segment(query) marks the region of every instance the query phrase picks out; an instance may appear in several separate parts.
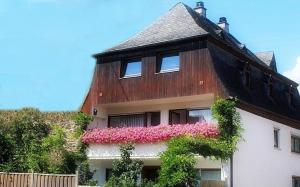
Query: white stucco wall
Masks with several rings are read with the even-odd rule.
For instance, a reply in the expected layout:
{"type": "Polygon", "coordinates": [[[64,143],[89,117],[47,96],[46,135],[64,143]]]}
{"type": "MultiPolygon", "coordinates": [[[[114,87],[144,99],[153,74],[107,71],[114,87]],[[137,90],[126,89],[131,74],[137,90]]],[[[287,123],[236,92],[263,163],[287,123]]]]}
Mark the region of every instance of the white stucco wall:
{"type": "MultiPolygon", "coordinates": [[[[120,156],[119,145],[115,144],[90,144],[88,149],[87,151],[87,155],[89,159],[109,159],[120,158],[120,156]]],[[[153,144],[150,143],[146,144],[136,144],[131,156],[133,158],[140,158],[138,159],[145,158],[158,158],[160,153],[166,150],[166,145],[163,143],[157,143],[153,144]]]]}
{"type": "MultiPolygon", "coordinates": [[[[89,146],[87,153],[89,159],[90,167],[91,165],[91,170],[95,170],[94,179],[96,179],[99,185],[103,185],[105,182],[106,168],[112,168],[112,164],[114,160],[120,158],[119,146],[115,144],[107,144],[105,145],[93,144],[89,146]]],[[[165,150],[166,150],[166,145],[163,143],[155,143],[153,144],[136,144],[135,149],[132,154],[132,159],[141,159],[144,166],[160,166],[159,154],[165,150]]],[[[222,168],[221,176],[222,180],[227,180],[227,176],[226,170],[223,169],[224,165],[222,164],[220,160],[216,160],[206,159],[200,156],[196,156],[196,163],[195,168],[214,169],[218,168],[222,168]]]]}
{"type": "Polygon", "coordinates": [[[233,181],[234,187],[292,187],[292,176],[300,176],[300,154],[292,153],[291,150],[291,134],[300,136],[300,131],[287,126],[261,117],[239,109],[241,116],[244,131],[243,134],[243,140],[239,143],[238,148],[239,150],[234,154],[233,161],[233,181]],[[274,142],[273,129],[276,128],[280,128],[279,149],[274,148],[274,142]]]}

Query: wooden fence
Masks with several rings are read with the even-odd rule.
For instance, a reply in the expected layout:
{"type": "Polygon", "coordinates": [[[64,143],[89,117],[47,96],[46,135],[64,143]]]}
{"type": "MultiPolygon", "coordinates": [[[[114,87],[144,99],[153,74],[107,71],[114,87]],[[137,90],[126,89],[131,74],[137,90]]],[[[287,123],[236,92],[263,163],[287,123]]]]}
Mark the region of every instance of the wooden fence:
{"type": "Polygon", "coordinates": [[[225,187],[225,182],[223,181],[206,180],[207,181],[201,181],[200,186],[203,187],[225,187]]]}
{"type": "Polygon", "coordinates": [[[78,173],[77,173],[73,175],[67,175],[63,174],[61,175],[55,174],[51,174],[29,173],[8,173],[0,172],[0,187],[78,187],[78,173]]]}

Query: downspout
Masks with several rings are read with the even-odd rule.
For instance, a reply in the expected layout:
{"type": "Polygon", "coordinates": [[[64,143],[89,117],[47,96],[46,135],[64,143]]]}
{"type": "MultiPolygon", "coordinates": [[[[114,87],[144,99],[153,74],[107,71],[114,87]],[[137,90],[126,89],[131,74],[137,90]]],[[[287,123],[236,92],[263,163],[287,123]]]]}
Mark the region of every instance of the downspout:
{"type": "Polygon", "coordinates": [[[233,153],[230,157],[230,187],[233,187],[233,153]]]}

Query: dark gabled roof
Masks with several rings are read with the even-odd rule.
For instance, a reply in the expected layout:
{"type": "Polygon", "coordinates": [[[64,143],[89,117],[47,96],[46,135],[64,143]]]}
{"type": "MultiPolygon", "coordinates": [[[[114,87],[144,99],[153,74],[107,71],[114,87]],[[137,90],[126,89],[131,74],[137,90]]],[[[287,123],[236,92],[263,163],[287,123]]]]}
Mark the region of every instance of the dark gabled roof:
{"type": "Polygon", "coordinates": [[[268,67],[265,63],[260,60],[257,56],[247,49],[245,45],[240,42],[233,36],[205,17],[201,16],[195,10],[188,6],[182,3],[178,3],[173,7],[164,15],[157,20],[152,24],[143,30],[127,40],[94,56],[104,55],[108,53],[120,52],[126,50],[149,46],[191,38],[204,36],[208,34],[216,38],[220,39],[228,45],[249,57],[251,59],[266,67],[268,67]]]}
{"type": "Polygon", "coordinates": [[[143,30],[127,40],[111,48],[104,51],[104,52],[109,52],[122,50],[130,48],[133,48],[161,43],[165,42],[178,40],[195,36],[199,36],[204,35],[209,33],[199,26],[196,22],[194,18],[191,14],[193,10],[189,7],[182,3],[178,3],[172,8],[163,16],[161,17],[152,24],[143,30]]]}
{"type": "Polygon", "coordinates": [[[246,46],[240,42],[232,35],[224,30],[216,24],[205,17],[202,16],[190,7],[182,3],[178,3],[168,11],[168,12],[142,31],[125,41],[119,44],[100,53],[94,55],[95,58],[117,54],[123,52],[152,46],[156,46],[162,44],[170,43],[178,41],[184,41],[188,39],[199,37],[210,36],[225,44],[259,65],[263,68],[273,70],[279,76],[292,84],[297,85],[294,81],[290,80],[283,76],[277,73],[276,65],[274,56],[270,67],[263,58],[260,58],[249,50],[246,46]]]}
{"type": "Polygon", "coordinates": [[[254,54],[270,68],[276,72],[277,72],[276,62],[274,52],[272,51],[268,51],[264,52],[258,52],[254,54]]]}

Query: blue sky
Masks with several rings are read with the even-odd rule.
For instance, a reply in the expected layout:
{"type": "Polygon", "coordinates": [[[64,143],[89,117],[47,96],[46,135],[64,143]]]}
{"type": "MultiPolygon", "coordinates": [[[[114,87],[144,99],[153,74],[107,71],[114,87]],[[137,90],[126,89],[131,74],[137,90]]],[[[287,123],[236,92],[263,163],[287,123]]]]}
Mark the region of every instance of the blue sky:
{"type": "MultiPolygon", "coordinates": [[[[95,61],[91,55],[120,42],[131,36],[166,12],[179,1],[171,0],[128,0],[124,1],[114,0],[0,0],[0,109],[16,109],[24,107],[35,107],[45,111],[77,110],[80,105],[89,86],[95,61]]],[[[271,0],[254,0],[250,1],[232,0],[223,1],[217,0],[205,0],[208,18],[215,22],[222,16],[226,16],[230,26],[230,32],[254,52],[274,50],[276,57],[279,71],[299,82],[300,78],[300,0],[277,1],[271,0]]],[[[194,8],[196,0],[181,1],[194,8]]]]}

